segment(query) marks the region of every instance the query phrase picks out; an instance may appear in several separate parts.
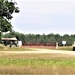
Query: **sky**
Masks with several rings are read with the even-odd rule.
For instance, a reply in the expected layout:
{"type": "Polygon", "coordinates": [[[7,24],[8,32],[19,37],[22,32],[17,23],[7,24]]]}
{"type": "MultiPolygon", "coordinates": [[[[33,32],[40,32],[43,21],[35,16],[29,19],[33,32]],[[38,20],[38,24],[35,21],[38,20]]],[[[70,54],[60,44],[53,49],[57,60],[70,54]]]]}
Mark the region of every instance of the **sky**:
{"type": "Polygon", "coordinates": [[[72,35],[70,34],[75,34],[75,1],[73,0],[14,0],[16,1],[18,5],[17,6],[19,7],[20,11],[18,14],[13,14],[13,19],[11,21],[12,27],[13,25],[13,30],[14,30],[21,33],[27,34],[31,33],[32,34],[49,34],[51,33],[63,35],[66,34],[72,35]]]}

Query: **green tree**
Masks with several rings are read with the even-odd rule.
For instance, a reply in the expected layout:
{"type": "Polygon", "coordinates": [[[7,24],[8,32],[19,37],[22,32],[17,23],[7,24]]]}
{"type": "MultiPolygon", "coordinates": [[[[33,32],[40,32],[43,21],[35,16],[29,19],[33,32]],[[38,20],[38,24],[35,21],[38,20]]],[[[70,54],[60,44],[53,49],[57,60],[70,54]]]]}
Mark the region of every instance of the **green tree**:
{"type": "Polygon", "coordinates": [[[41,43],[46,44],[47,43],[47,39],[45,34],[43,33],[41,36],[41,43]]]}
{"type": "Polygon", "coordinates": [[[56,34],[54,35],[56,42],[58,42],[59,45],[61,45],[62,37],[58,34],[56,34]]]}
{"type": "Polygon", "coordinates": [[[2,32],[12,31],[10,30],[12,30],[12,26],[10,22],[8,21],[11,20],[13,18],[12,15],[14,13],[19,13],[19,8],[15,6],[17,3],[12,1],[13,0],[8,1],[10,0],[0,0],[0,41],[1,43],[1,38],[2,32]]]}
{"type": "Polygon", "coordinates": [[[55,37],[56,36],[52,33],[51,33],[47,35],[48,43],[55,43],[56,42],[55,37]]]}

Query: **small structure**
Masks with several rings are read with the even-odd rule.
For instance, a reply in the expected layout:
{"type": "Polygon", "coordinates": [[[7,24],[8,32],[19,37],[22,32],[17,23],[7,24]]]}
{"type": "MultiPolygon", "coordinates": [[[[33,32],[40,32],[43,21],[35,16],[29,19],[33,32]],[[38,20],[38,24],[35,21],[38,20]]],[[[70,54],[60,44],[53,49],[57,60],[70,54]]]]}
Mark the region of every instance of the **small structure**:
{"type": "Polygon", "coordinates": [[[21,47],[22,45],[22,41],[18,41],[18,46],[21,47]]]}
{"type": "Polygon", "coordinates": [[[17,48],[18,41],[15,37],[13,38],[2,38],[2,44],[6,45],[5,46],[9,45],[11,48],[14,44],[17,48]]]}
{"type": "Polygon", "coordinates": [[[62,41],[63,46],[67,45],[66,44],[66,41],[62,41]]]}
{"type": "Polygon", "coordinates": [[[58,42],[56,42],[56,49],[58,49],[58,42]]]}

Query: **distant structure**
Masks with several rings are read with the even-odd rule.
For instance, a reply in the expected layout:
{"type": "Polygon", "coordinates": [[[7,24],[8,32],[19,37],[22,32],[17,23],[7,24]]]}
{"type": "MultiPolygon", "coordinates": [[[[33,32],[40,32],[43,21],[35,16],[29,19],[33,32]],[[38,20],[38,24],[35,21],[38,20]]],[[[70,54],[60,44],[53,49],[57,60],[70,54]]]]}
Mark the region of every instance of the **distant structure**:
{"type": "Polygon", "coordinates": [[[18,42],[18,41],[15,37],[13,38],[2,38],[2,44],[4,44],[6,46],[11,46],[9,47],[16,46],[17,48],[18,42]]]}
{"type": "Polygon", "coordinates": [[[56,42],[56,49],[58,49],[58,42],[56,42]]]}

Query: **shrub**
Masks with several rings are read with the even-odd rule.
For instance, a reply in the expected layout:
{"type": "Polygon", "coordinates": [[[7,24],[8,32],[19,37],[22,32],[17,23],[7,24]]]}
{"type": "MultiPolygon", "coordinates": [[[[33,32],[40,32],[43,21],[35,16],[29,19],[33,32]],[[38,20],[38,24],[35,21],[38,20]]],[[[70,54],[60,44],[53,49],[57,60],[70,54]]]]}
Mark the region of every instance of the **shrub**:
{"type": "Polygon", "coordinates": [[[4,49],[6,47],[2,44],[0,44],[0,49],[4,49]]]}

